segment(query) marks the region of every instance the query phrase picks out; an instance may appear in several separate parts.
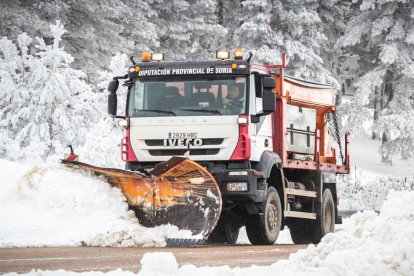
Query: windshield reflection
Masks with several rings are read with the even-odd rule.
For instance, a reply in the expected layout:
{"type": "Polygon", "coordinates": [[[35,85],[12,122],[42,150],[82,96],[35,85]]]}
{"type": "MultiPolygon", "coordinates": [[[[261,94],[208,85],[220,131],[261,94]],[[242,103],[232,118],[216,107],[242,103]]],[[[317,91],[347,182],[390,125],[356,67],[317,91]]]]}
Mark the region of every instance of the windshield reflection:
{"type": "Polygon", "coordinates": [[[229,115],[237,115],[246,113],[246,76],[186,76],[184,77],[140,78],[135,81],[129,92],[128,116],[133,117],[177,116],[206,116],[229,115]]]}

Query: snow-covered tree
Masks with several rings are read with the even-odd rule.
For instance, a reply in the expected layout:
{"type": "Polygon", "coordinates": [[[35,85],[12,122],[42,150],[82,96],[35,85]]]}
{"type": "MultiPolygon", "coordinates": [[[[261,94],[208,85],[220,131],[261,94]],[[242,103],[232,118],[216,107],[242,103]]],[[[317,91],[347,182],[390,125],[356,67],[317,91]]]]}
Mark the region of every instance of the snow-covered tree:
{"type": "Polygon", "coordinates": [[[98,71],[102,70],[107,64],[111,57],[117,52],[121,52],[131,55],[143,50],[150,50],[159,45],[156,29],[156,27],[152,21],[155,20],[157,14],[153,11],[151,5],[146,1],[135,1],[129,0],[119,1],[115,0],[97,1],[88,1],[66,0],[65,3],[65,23],[69,32],[64,38],[67,46],[77,57],[76,63],[80,65],[84,72],[95,81],[99,75],[98,71]]]}
{"type": "Polygon", "coordinates": [[[17,46],[5,37],[0,40],[0,138],[0,150],[0,156],[12,159],[21,157],[21,152],[16,150],[16,146],[20,150],[20,143],[15,139],[21,129],[25,126],[25,122],[21,119],[20,112],[28,107],[28,103],[31,99],[29,89],[31,73],[29,69],[33,61],[33,56],[29,55],[29,46],[32,40],[25,32],[17,37],[17,46]]]}
{"type": "MultiPolygon", "coordinates": [[[[2,61],[0,85],[3,89],[0,98],[0,105],[2,117],[1,124],[2,130],[7,132],[7,138],[19,141],[21,148],[21,155],[30,158],[45,158],[56,154],[61,155],[68,144],[80,145],[83,141],[85,131],[90,123],[89,119],[93,118],[93,111],[86,100],[91,93],[91,88],[84,82],[85,74],[69,67],[74,58],[59,46],[65,30],[58,20],[50,29],[53,39],[53,45],[46,45],[43,39],[37,38],[36,51],[34,55],[29,55],[29,47],[31,40],[25,33],[18,37],[18,47],[4,37],[0,43],[0,51],[5,62],[2,61]]],[[[14,156],[15,159],[22,156],[14,156]]]]}
{"type": "Polygon", "coordinates": [[[337,97],[337,104],[339,104],[341,99],[339,96],[346,93],[347,80],[354,77],[354,73],[352,64],[344,63],[344,58],[340,49],[334,47],[337,40],[343,33],[346,27],[347,18],[349,15],[350,11],[349,7],[351,3],[351,0],[322,0],[317,2],[317,6],[316,10],[321,20],[324,34],[327,38],[326,43],[321,44],[320,54],[324,62],[324,66],[335,78],[340,86],[337,97]]]}
{"type": "MultiPolygon", "coordinates": [[[[124,54],[117,53],[112,58],[109,65],[108,70],[102,71],[100,73],[98,88],[100,92],[93,102],[93,103],[99,110],[99,119],[88,132],[86,136],[85,143],[79,152],[81,160],[100,166],[106,166],[118,168],[123,168],[125,163],[121,160],[120,143],[123,136],[122,128],[117,125],[117,120],[110,117],[107,113],[107,88],[110,81],[116,76],[121,76],[126,74],[130,62],[127,56],[124,54]]],[[[118,110],[119,114],[125,114],[125,107],[127,91],[127,87],[120,85],[117,92],[118,98],[118,110]]]]}
{"type": "Polygon", "coordinates": [[[359,67],[364,68],[364,75],[358,79],[355,85],[357,89],[353,100],[343,106],[342,110],[347,116],[347,125],[349,129],[354,129],[357,124],[361,126],[364,121],[374,121],[373,138],[384,140],[381,149],[384,162],[391,162],[393,156],[400,156],[405,159],[414,155],[406,149],[414,144],[414,132],[412,128],[412,111],[414,107],[413,97],[414,75],[414,2],[402,0],[385,1],[381,0],[356,1],[355,8],[359,10],[351,19],[347,25],[345,34],[338,40],[336,46],[342,48],[346,51],[352,51],[358,58],[359,67]],[[373,108],[373,115],[370,115],[373,108]]]}
{"type": "Polygon", "coordinates": [[[324,28],[318,12],[319,7],[317,1],[289,0],[281,0],[279,5],[274,5],[274,16],[271,24],[273,28],[282,30],[284,38],[284,47],[290,60],[289,65],[288,72],[295,76],[318,81],[339,87],[337,81],[333,76],[333,72],[329,71],[330,67],[324,64],[323,55],[323,51],[327,51],[324,47],[329,47],[327,38],[324,33],[324,28]]]}
{"type": "Polygon", "coordinates": [[[160,45],[156,50],[166,53],[167,60],[198,60],[213,57],[217,48],[227,33],[226,29],[217,23],[218,19],[215,12],[216,8],[216,0],[198,1],[172,0],[172,1],[154,0],[152,6],[158,16],[153,21],[157,28],[157,32],[160,45]]]}
{"type": "MultiPolygon", "coordinates": [[[[338,84],[332,73],[326,67],[322,56],[324,50],[323,46],[327,44],[327,39],[323,32],[324,31],[321,19],[318,14],[318,7],[317,2],[297,0],[292,1],[282,0],[264,0],[256,1],[246,0],[241,2],[241,7],[237,9],[242,14],[234,19],[239,22],[239,26],[235,30],[231,43],[231,48],[242,47],[248,51],[252,51],[254,55],[253,60],[260,63],[280,63],[280,55],[283,50],[287,53],[288,63],[288,74],[303,78],[324,82],[338,86],[338,84]]],[[[237,8],[237,1],[232,1],[237,8]]],[[[234,23],[229,23],[229,25],[234,25],[234,23]]],[[[227,9],[231,9],[230,5],[227,9]]]]}
{"type": "Polygon", "coordinates": [[[244,15],[241,17],[237,17],[240,25],[235,32],[232,43],[231,48],[243,48],[247,51],[251,51],[254,55],[253,60],[260,63],[275,63],[278,56],[280,59],[280,53],[283,48],[283,35],[280,29],[274,29],[271,27],[272,13],[272,2],[267,0],[254,1],[250,0],[241,1],[241,8],[240,12],[244,15]]]}
{"type": "Polygon", "coordinates": [[[18,0],[14,1],[0,1],[0,36],[7,36],[14,40],[18,33],[25,32],[32,37],[37,36],[42,37],[48,46],[54,41],[49,31],[49,24],[59,19],[68,31],[62,37],[61,45],[74,57],[73,68],[82,69],[86,73],[89,81],[96,83],[99,76],[98,71],[103,69],[107,64],[111,56],[117,52],[121,52],[133,55],[142,50],[152,50],[159,45],[156,27],[153,22],[158,15],[152,10],[151,1],[116,0],[94,1],[60,0],[53,1],[39,0],[25,1],[18,0]]]}

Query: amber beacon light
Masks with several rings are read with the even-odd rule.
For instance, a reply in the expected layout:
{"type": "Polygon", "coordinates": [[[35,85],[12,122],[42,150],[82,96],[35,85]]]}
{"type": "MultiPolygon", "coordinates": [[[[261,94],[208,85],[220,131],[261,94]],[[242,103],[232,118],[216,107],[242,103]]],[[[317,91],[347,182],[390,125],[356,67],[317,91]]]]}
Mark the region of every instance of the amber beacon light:
{"type": "Polygon", "coordinates": [[[141,61],[144,62],[150,62],[151,60],[151,53],[147,52],[142,52],[141,57],[141,61]]]}
{"type": "Polygon", "coordinates": [[[234,50],[234,59],[240,60],[243,59],[243,54],[244,54],[242,49],[238,49],[234,50]]]}

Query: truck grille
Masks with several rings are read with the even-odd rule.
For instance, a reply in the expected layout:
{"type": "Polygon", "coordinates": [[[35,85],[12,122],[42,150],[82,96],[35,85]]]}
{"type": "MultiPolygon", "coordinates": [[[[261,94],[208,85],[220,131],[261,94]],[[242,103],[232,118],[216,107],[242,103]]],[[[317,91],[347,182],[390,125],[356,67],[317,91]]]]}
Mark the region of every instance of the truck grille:
{"type": "MultiPolygon", "coordinates": [[[[184,155],[184,153],[188,150],[184,149],[169,149],[167,150],[148,150],[149,154],[153,156],[175,156],[184,155]]],[[[191,149],[190,151],[190,155],[214,155],[218,154],[219,150],[220,149],[191,149]]]]}
{"type": "MultiPolygon", "coordinates": [[[[202,139],[202,144],[205,145],[220,145],[222,144],[224,139],[220,138],[205,138],[207,139],[202,139]]],[[[164,140],[162,139],[149,139],[144,141],[147,146],[163,146],[164,144],[164,140]]]]}

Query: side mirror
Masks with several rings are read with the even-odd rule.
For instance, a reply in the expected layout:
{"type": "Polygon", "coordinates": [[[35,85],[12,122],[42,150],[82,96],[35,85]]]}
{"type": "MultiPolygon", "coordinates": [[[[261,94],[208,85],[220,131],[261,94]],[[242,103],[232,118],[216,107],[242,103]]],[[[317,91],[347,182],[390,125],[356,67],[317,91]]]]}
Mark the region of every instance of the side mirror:
{"type": "Polygon", "coordinates": [[[263,112],[266,113],[270,113],[275,111],[276,109],[276,94],[272,91],[276,86],[276,81],[274,78],[270,77],[264,77],[263,80],[263,95],[262,100],[263,112]]]}
{"type": "Polygon", "coordinates": [[[270,90],[264,90],[263,93],[262,104],[264,113],[270,113],[275,111],[276,109],[276,94],[270,90]]]}
{"type": "Polygon", "coordinates": [[[108,91],[114,94],[116,94],[116,92],[119,86],[119,81],[116,79],[115,79],[111,81],[110,82],[108,86],[108,91]]]}
{"type": "Polygon", "coordinates": [[[117,80],[113,80],[109,83],[108,90],[110,93],[108,96],[108,114],[113,115],[111,116],[116,116],[117,110],[117,97],[116,92],[118,88],[119,84],[119,81],[117,80]]]}
{"type": "Polygon", "coordinates": [[[264,77],[263,80],[263,86],[264,90],[271,90],[275,88],[276,88],[276,80],[272,77],[264,77]]]}

